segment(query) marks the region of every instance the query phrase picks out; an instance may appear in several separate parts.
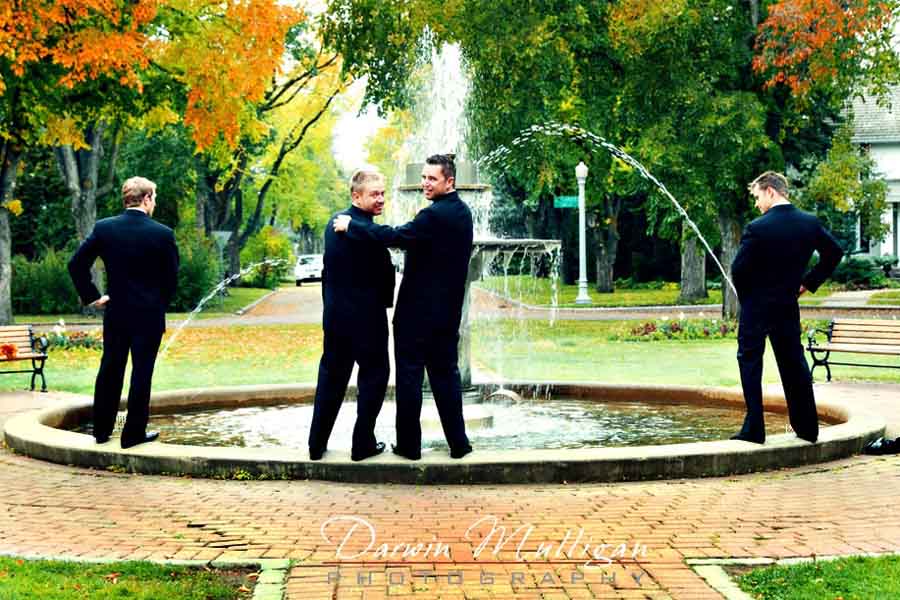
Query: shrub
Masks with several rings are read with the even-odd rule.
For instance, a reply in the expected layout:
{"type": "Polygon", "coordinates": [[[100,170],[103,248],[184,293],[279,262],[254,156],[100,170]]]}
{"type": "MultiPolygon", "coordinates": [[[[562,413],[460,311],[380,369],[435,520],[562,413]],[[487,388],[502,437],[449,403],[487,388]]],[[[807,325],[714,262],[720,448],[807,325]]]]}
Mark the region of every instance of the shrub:
{"type": "Polygon", "coordinates": [[[609,335],[609,341],[648,341],[671,340],[713,339],[732,338],[736,337],[737,321],[713,319],[689,320],[683,317],[676,319],[665,318],[655,321],[649,321],[632,328],[628,332],[609,335]]]}
{"type": "Polygon", "coordinates": [[[620,289],[647,290],[678,290],[680,287],[678,282],[668,282],[661,280],[656,280],[644,282],[638,282],[630,278],[619,279],[615,280],[614,284],[615,288],[620,289]]]}
{"type": "Polygon", "coordinates": [[[270,226],[266,226],[258,233],[250,238],[241,253],[241,264],[245,268],[253,264],[267,261],[280,260],[279,264],[262,264],[241,279],[240,285],[248,287],[260,287],[274,289],[288,274],[293,266],[293,255],[290,241],[285,234],[270,226]]]}
{"type": "Polygon", "coordinates": [[[65,252],[47,249],[37,261],[31,261],[20,255],[13,257],[11,291],[13,312],[20,314],[52,314],[81,312],[81,304],[67,269],[67,265],[70,255],[65,252]]]}
{"type": "Polygon", "coordinates": [[[102,328],[97,328],[89,332],[79,331],[70,333],[66,330],[64,320],[60,319],[58,323],[53,328],[52,332],[46,336],[49,343],[48,349],[53,350],[53,349],[90,348],[103,348],[102,328]]]}
{"type": "Polygon", "coordinates": [[[874,257],[874,261],[877,266],[882,269],[886,277],[890,277],[891,272],[893,268],[898,262],[898,257],[891,255],[884,255],[886,256],[874,257]]]}
{"type": "Polygon", "coordinates": [[[208,294],[219,282],[223,275],[223,268],[218,249],[214,241],[206,238],[191,226],[177,229],[176,236],[180,258],[180,265],[176,292],[170,306],[171,311],[184,312],[193,310],[204,296],[208,294]]]}
{"type": "Polygon", "coordinates": [[[881,266],[869,257],[856,256],[845,258],[837,267],[830,278],[836,282],[844,284],[849,289],[866,289],[884,287],[888,281],[881,266]]]}

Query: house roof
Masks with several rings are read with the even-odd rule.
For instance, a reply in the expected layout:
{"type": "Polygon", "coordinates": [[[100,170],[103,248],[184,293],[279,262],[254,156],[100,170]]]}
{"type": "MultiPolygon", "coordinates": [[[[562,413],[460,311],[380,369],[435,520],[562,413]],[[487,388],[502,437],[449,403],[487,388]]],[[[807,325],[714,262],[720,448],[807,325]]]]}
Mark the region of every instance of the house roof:
{"type": "Polygon", "coordinates": [[[854,133],[851,141],[858,143],[887,143],[900,142],[900,86],[892,88],[888,96],[891,107],[879,106],[874,98],[870,97],[863,99],[855,98],[852,104],[854,116],[854,133]]]}

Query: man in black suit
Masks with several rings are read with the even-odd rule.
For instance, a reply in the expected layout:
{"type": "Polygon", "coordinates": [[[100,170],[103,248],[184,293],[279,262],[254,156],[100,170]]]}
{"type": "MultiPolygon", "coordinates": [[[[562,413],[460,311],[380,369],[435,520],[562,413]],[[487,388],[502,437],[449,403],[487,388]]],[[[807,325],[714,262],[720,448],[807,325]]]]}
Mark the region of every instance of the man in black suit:
{"type": "MultiPolygon", "coordinates": [[[[322,276],[324,349],[319,368],[313,418],[309,438],[309,453],[312,460],[320,460],[324,453],[347,388],[354,362],[359,364],[358,383],[357,418],[353,432],[351,458],[356,462],[382,453],[386,445],[375,440],[374,427],[383,403],[389,377],[387,308],[393,305],[395,275],[389,252],[383,245],[370,241],[361,241],[338,235],[330,224],[325,229],[324,267],[322,276]]],[[[384,209],[384,177],[375,170],[359,170],[350,178],[352,206],[333,218],[343,215],[368,223],[384,209]]]]}
{"type": "Polygon", "coordinates": [[[420,211],[411,222],[396,228],[373,224],[357,218],[341,217],[335,220],[334,229],[352,239],[377,241],[387,246],[404,248],[407,254],[394,317],[397,414],[396,418],[397,440],[393,453],[415,461],[421,457],[421,428],[422,386],[426,370],[452,458],[460,458],[472,451],[465,429],[457,348],[468,267],[472,250],[473,232],[472,214],[455,190],[455,165],[451,155],[435,155],[427,158],[422,175],[424,196],[433,203],[420,211]]]}
{"type": "Polygon", "coordinates": [[[156,184],[142,177],[132,177],[123,183],[122,193],[125,210],[121,215],[98,221],[91,233],[74,254],[67,267],[83,304],[105,308],[103,324],[103,353],[95,385],[93,413],[95,439],[99,443],[107,442],[113,430],[122,390],[124,375],[129,352],[132,358],[132,371],[127,403],[127,415],[121,438],[122,449],[157,439],[159,432],[147,432],[152,375],[158,350],[165,327],[165,311],[176,289],[179,258],[173,230],[151,219],[156,205],[156,184]],[[90,269],[98,256],[104,261],[108,292],[102,296],[91,279],[90,269]]]}
{"type": "Polygon", "coordinates": [[[765,440],[761,381],[766,337],[771,341],[788,406],[790,422],[797,436],[814,444],[818,436],[818,421],[811,378],[801,342],[798,297],[808,291],[814,293],[840,262],[843,250],[815,216],[798,209],[789,202],[787,180],[780,174],[768,171],[749,184],[756,206],[764,214],[746,226],[731,272],[741,305],[737,354],[747,411],[742,429],[732,438],[762,444],[765,440]],[[807,267],[814,251],[818,252],[819,262],[807,273],[807,267]]]}

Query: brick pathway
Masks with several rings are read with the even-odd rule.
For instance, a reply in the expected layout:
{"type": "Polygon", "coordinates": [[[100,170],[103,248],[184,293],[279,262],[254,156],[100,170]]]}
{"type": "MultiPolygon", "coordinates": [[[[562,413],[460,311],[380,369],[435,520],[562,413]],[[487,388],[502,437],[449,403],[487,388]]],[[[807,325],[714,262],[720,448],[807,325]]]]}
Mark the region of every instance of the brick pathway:
{"type": "MultiPolygon", "coordinates": [[[[689,557],[782,557],[900,551],[900,517],[895,508],[900,489],[900,456],[855,458],[818,466],[730,478],[625,484],[502,486],[406,486],[352,485],[312,481],[221,481],[120,474],[52,465],[3,451],[0,459],[0,552],[133,559],[291,558],[299,561],[288,581],[288,599],[463,598],[546,598],[695,599],[720,597],[682,562],[689,557]],[[490,532],[489,515],[515,537],[495,554],[493,541],[479,554],[478,545],[490,532]],[[335,521],[326,527],[327,541],[319,533],[324,522],[340,516],[361,518],[338,557],[339,545],[349,530],[350,520],[335,521]],[[402,545],[424,544],[418,556],[402,558],[402,545]],[[593,553],[596,566],[583,570],[566,561],[582,562],[593,553]],[[445,544],[454,562],[447,561],[438,544],[445,544]],[[634,548],[645,547],[645,554],[632,561],[634,548]],[[405,562],[405,566],[385,566],[388,561],[405,562]],[[353,565],[363,559],[377,565],[353,565]]],[[[53,400],[53,395],[1,394],[0,417],[53,400]]],[[[865,403],[873,388],[835,384],[821,387],[819,394],[836,394],[865,403]]],[[[880,386],[883,398],[900,399],[900,386],[880,386]]]]}

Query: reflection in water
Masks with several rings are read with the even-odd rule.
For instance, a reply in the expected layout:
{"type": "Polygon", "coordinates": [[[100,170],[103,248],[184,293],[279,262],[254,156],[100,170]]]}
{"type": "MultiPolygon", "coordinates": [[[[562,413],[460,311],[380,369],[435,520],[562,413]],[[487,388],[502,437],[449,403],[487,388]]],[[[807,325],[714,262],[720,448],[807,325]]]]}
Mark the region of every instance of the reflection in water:
{"type": "MultiPolygon", "coordinates": [[[[536,400],[511,403],[504,400],[476,405],[493,416],[493,426],[485,428],[470,428],[469,435],[476,449],[508,450],[515,449],[565,449],[666,444],[726,439],[741,426],[744,410],[683,404],[627,402],[606,403],[570,399],[536,400]]],[[[150,428],[162,430],[161,440],[168,443],[204,446],[266,447],[279,446],[306,449],[312,413],[312,404],[208,410],[152,417],[150,428]]],[[[342,407],[329,444],[331,450],[349,450],[356,409],[356,403],[348,400],[342,407]]],[[[429,414],[426,407],[423,417],[423,449],[447,449],[437,417],[429,414]]],[[[380,414],[376,428],[376,436],[385,443],[394,441],[395,403],[386,402],[380,414]]],[[[769,413],[767,417],[768,431],[772,434],[786,431],[787,423],[784,415],[769,413]]]]}

